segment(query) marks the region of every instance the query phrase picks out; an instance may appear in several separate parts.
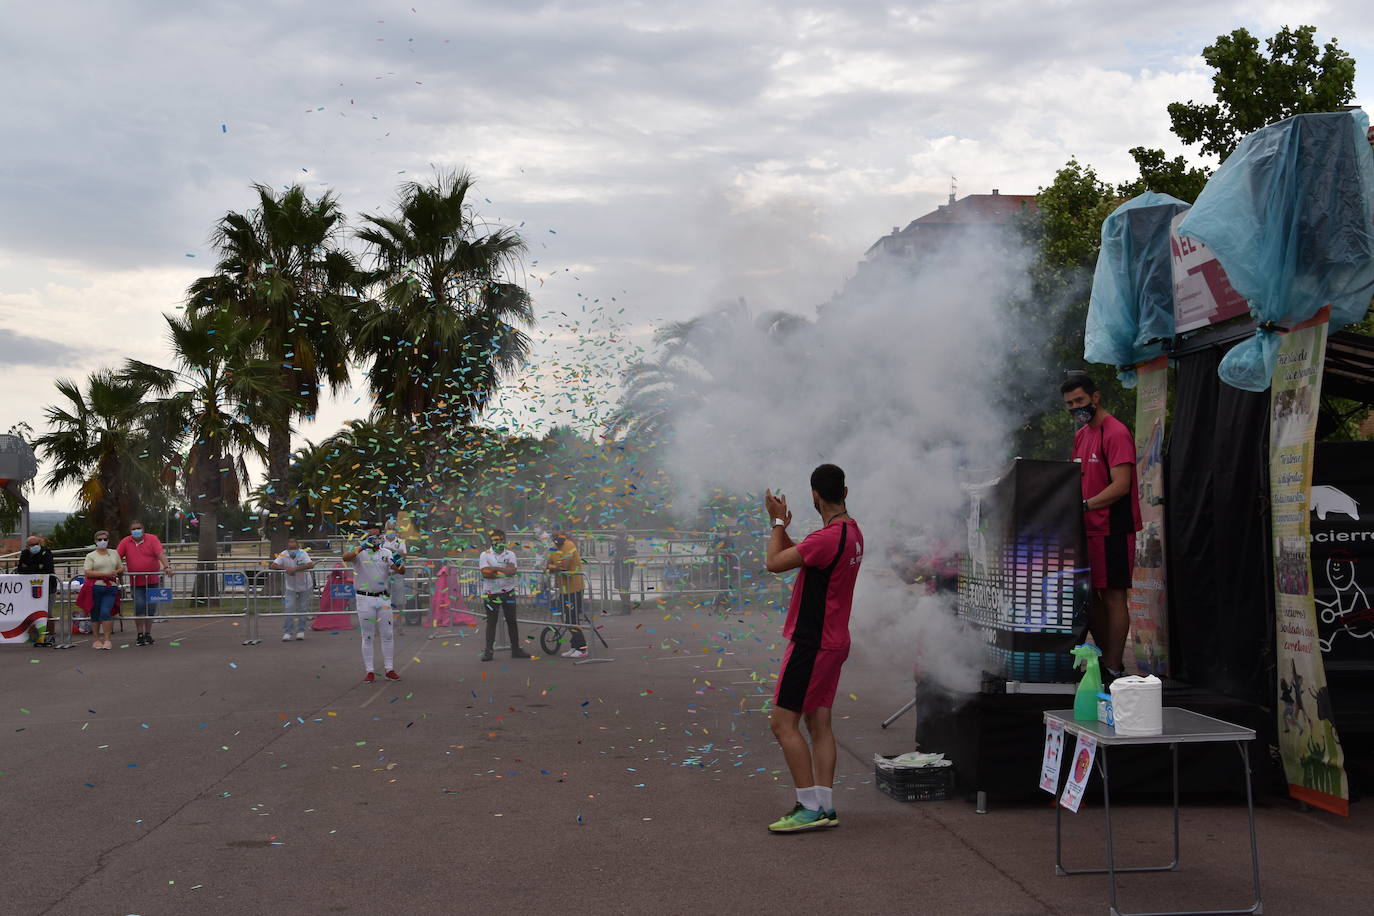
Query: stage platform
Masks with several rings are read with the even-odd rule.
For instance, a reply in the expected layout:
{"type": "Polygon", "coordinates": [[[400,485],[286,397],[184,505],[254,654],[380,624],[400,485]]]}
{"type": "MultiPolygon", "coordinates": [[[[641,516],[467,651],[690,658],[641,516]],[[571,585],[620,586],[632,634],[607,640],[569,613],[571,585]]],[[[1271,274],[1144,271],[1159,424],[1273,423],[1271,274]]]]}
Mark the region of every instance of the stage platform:
{"type": "MultiPolygon", "coordinates": [[[[943,753],[956,764],[956,789],[972,802],[982,792],[990,803],[1035,801],[1048,797],[1037,786],[1045,735],[1044,710],[1072,708],[1073,693],[995,693],[955,694],[917,686],[916,741],[922,750],[943,753]]],[[[1256,795],[1261,798],[1276,793],[1286,795],[1281,773],[1269,755],[1274,729],[1272,714],[1259,706],[1165,679],[1163,705],[1182,708],[1254,729],[1259,736],[1251,750],[1256,795]]],[[[1245,800],[1238,753],[1231,745],[1184,745],[1180,747],[1181,792],[1185,799],[1245,800]]],[[[1115,748],[1111,758],[1113,798],[1168,801],[1170,791],[1169,755],[1150,748],[1115,748]]],[[[1088,798],[1100,797],[1100,786],[1091,782],[1088,798]]],[[[1026,685],[1032,689],[1046,685],[1026,685]]]]}

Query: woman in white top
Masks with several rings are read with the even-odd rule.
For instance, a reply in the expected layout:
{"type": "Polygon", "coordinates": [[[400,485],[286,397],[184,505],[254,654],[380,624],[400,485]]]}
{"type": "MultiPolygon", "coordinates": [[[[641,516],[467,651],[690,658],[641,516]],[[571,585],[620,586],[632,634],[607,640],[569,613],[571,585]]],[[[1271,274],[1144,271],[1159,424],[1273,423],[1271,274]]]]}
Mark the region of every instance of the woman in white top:
{"type": "Polygon", "coordinates": [[[96,549],[85,556],[83,574],[92,584],[92,604],[90,614],[94,638],[93,648],[107,650],[112,649],[113,613],[119,593],[120,576],[125,571],[124,563],[115,550],[109,549],[109,538],[108,531],[96,531],[95,540],[96,549]]]}

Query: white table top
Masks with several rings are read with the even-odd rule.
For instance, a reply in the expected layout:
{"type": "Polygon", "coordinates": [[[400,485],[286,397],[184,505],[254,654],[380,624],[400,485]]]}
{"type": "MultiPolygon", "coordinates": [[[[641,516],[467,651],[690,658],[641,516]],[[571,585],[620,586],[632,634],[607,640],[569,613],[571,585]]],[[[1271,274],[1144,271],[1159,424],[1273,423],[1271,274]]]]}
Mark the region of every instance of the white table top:
{"type": "Polygon", "coordinates": [[[1073,709],[1046,711],[1044,717],[1045,722],[1056,721],[1062,723],[1066,733],[1091,735],[1103,746],[1218,742],[1252,740],[1257,736],[1254,730],[1177,707],[1164,707],[1162,711],[1163,731],[1157,736],[1118,736],[1113,728],[1097,721],[1079,721],[1074,719],[1073,709]]]}

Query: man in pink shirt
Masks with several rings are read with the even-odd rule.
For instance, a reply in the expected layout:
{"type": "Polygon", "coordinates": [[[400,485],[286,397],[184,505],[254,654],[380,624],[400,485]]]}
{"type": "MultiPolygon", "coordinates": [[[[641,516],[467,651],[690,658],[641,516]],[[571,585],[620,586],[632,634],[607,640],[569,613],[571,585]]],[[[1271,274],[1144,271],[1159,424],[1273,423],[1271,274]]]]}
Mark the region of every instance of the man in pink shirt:
{"type": "Polygon", "coordinates": [[[833,783],[837,753],[831,714],[841,670],[850,650],[849,622],[855,584],[863,557],[864,536],[846,508],[847,489],[843,470],[832,464],[819,465],[810,479],[813,506],[821,517],[821,527],[798,544],[785,531],[793,519],[784,496],[765,492],[765,509],[771,519],[772,527],[765,567],[774,574],[798,569],[782,636],[789,641],[778,680],[770,726],[781,748],[796,790],[796,807],[768,827],[775,834],[838,826],[839,820],[833,805],[833,783]],[[803,718],[811,740],[809,746],[799,727],[803,718]]]}
{"type": "Polygon", "coordinates": [[[146,532],[141,521],[136,519],[131,524],[130,535],[123,538],[117,547],[117,552],[127,568],[132,591],[138,646],[152,645],[151,623],[156,611],[156,605],[148,601],[147,590],[160,586],[160,577],[162,573],[171,574],[161,540],[155,535],[146,532]]]}
{"type": "Polygon", "coordinates": [[[1124,647],[1129,627],[1127,596],[1132,584],[1135,550],[1135,534],[1141,527],[1135,441],[1129,427],[1101,408],[1101,395],[1092,379],[1084,373],[1073,373],[1060,385],[1063,398],[1078,427],[1074,440],[1073,457],[1081,467],[1081,492],[1093,597],[1089,621],[1093,638],[1101,653],[1106,682],[1123,674],[1124,647]]]}

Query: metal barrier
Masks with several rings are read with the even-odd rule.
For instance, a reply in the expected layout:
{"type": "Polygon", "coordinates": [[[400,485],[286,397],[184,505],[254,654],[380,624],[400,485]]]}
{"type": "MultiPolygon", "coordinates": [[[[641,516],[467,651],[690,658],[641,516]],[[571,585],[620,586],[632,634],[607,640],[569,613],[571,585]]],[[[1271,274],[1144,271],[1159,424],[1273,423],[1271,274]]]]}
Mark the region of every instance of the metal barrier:
{"type": "MultiPolygon", "coordinates": [[[[257,567],[239,568],[190,569],[174,567],[170,573],[124,573],[121,583],[121,612],[116,618],[122,630],[124,621],[132,617],[133,579],[157,579],[148,589],[157,591],[151,602],[156,608],[148,617],[155,622],[227,619],[241,620],[244,627],[241,645],[261,644],[260,619],[288,617],[282,604],[285,580],[283,570],[257,567]]],[[[78,575],[60,581],[48,627],[56,648],[72,648],[73,630],[90,626],[91,616],[75,606],[84,579],[78,575]]],[[[402,606],[393,609],[403,620],[402,633],[406,624],[418,627],[429,608],[433,590],[433,571],[428,563],[413,563],[403,577],[408,590],[402,606]]],[[[345,610],[335,612],[356,615],[356,606],[350,596],[345,610]]],[[[341,564],[329,569],[316,568],[327,574],[335,569],[344,569],[351,579],[351,570],[341,564]]],[[[311,593],[312,601],[318,601],[320,585],[318,577],[311,593]]],[[[316,603],[303,616],[314,618],[321,612],[316,603]]]]}
{"type": "MultiPolygon", "coordinates": [[[[581,620],[570,619],[573,604],[558,587],[557,576],[544,570],[543,563],[532,558],[517,559],[517,574],[514,580],[517,624],[540,627],[539,644],[546,655],[555,655],[573,629],[592,633],[603,649],[608,649],[609,645],[595,623],[584,598],[581,620]]],[[[483,579],[477,560],[449,560],[446,565],[449,569],[448,589],[457,591],[468,608],[467,613],[477,618],[479,630],[487,613],[484,601],[483,579]]],[[[594,642],[587,637],[588,657],[578,660],[577,664],[607,662],[614,659],[593,656],[594,642]]],[[[456,633],[441,632],[430,635],[430,639],[451,635],[462,636],[461,630],[456,633]]],[[[503,645],[495,648],[511,648],[503,645]]]]}

